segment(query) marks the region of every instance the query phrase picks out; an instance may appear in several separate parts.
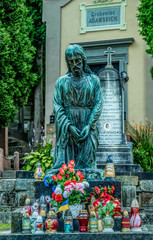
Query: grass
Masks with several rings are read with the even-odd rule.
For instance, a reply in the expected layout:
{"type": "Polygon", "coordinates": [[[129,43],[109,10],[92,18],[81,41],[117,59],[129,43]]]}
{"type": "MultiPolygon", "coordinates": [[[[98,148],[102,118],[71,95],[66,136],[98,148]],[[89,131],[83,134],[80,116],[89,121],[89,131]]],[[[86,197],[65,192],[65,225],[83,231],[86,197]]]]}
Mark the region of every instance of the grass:
{"type": "Polygon", "coordinates": [[[0,230],[5,230],[3,229],[11,228],[11,224],[6,224],[0,223],[0,230]]]}

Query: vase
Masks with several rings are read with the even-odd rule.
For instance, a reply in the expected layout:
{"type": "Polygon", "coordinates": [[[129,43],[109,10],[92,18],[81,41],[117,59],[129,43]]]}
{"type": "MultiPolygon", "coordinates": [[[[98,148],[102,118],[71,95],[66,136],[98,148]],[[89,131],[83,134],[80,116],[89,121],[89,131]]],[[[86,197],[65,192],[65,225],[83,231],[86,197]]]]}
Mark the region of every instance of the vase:
{"type": "Polygon", "coordinates": [[[79,215],[79,211],[82,210],[82,205],[80,204],[72,204],[74,205],[69,205],[69,207],[71,211],[73,219],[77,219],[77,218],[79,215]]]}
{"type": "Polygon", "coordinates": [[[114,220],[111,216],[107,215],[106,215],[103,220],[104,224],[104,228],[103,232],[114,232],[113,228],[114,226],[114,220]]]}

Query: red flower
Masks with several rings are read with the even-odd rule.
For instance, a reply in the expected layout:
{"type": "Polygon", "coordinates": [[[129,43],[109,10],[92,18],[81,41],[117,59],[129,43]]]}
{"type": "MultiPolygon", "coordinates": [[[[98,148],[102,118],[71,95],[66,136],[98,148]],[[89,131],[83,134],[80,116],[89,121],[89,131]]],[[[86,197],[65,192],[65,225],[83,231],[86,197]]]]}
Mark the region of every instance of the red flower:
{"type": "Polygon", "coordinates": [[[106,206],[106,203],[101,204],[104,206],[106,206]]]}
{"type": "Polygon", "coordinates": [[[114,191],[112,189],[111,191],[112,195],[114,191]]]}
{"type": "Polygon", "coordinates": [[[59,174],[58,173],[57,178],[58,180],[62,180],[63,179],[61,175],[59,174]]]}
{"type": "Polygon", "coordinates": [[[52,178],[55,182],[57,178],[55,175],[54,176],[53,174],[52,178]]]}
{"type": "Polygon", "coordinates": [[[107,187],[105,185],[104,189],[107,193],[107,187]]]}
{"type": "Polygon", "coordinates": [[[91,192],[90,197],[94,196],[94,192],[91,192]]]}
{"type": "Polygon", "coordinates": [[[64,175],[64,169],[62,168],[60,168],[59,171],[60,174],[64,175]]]}
{"type": "Polygon", "coordinates": [[[70,181],[75,184],[78,182],[75,180],[70,181]]]}
{"type": "Polygon", "coordinates": [[[81,181],[82,180],[85,178],[83,174],[82,175],[81,171],[77,171],[76,173],[77,177],[78,175],[81,181]]]}
{"type": "Polygon", "coordinates": [[[61,194],[57,194],[55,197],[55,201],[57,202],[61,202],[63,199],[63,198],[61,194]]]}
{"type": "Polygon", "coordinates": [[[99,202],[100,204],[99,200],[95,200],[97,201],[93,202],[93,205],[94,207],[99,206],[99,202]]]}
{"type": "Polygon", "coordinates": [[[72,160],[68,162],[70,163],[70,164],[74,166],[75,166],[75,162],[76,161],[72,160]]]}
{"type": "Polygon", "coordinates": [[[70,174],[72,172],[74,172],[74,168],[71,166],[69,170],[70,174]]]}
{"type": "Polygon", "coordinates": [[[71,176],[68,174],[66,174],[66,177],[69,178],[71,176]]]}
{"type": "Polygon", "coordinates": [[[66,186],[70,184],[71,182],[71,180],[67,180],[64,184],[66,186]]]}
{"type": "Polygon", "coordinates": [[[115,189],[115,187],[113,185],[112,188],[113,192],[115,189]]]}
{"type": "Polygon", "coordinates": [[[65,164],[63,164],[62,167],[64,170],[67,170],[67,165],[65,164]]]}
{"type": "Polygon", "coordinates": [[[55,197],[56,195],[53,191],[52,197],[55,201],[55,197]]]}
{"type": "Polygon", "coordinates": [[[83,174],[82,174],[79,176],[81,181],[82,180],[85,178],[83,174]]]}
{"type": "Polygon", "coordinates": [[[98,195],[100,192],[100,191],[99,187],[95,186],[95,191],[98,195]]]}

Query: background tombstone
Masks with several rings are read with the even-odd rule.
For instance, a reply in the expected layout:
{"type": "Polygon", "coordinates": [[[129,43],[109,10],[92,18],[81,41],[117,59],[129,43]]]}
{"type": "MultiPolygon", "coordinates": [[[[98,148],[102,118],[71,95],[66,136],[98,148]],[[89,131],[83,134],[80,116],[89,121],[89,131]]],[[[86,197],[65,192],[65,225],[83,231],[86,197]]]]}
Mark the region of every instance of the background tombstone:
{"type": "Polygon", "coordinates": [[[99,121],[99,147],[97,153],[96,159],[96,163],[98,167],[99,167],[105,163],[109,154],[113,160],[114,164],[133,164],[133,157],[131,149],[127,144],[124,132],[124,114],[123,104],[124,100],[123,91],[123,84],[124,86],[123,80],[125,79],[121,79],[118,71],[113,67],[112,62],[111,56],[115,53],[111,48],[107,48],[105,55],[107,55],[107,66],[98,73],[101,82],[102,92],[102,97],[103,107],[101,115],[99,121]]]}

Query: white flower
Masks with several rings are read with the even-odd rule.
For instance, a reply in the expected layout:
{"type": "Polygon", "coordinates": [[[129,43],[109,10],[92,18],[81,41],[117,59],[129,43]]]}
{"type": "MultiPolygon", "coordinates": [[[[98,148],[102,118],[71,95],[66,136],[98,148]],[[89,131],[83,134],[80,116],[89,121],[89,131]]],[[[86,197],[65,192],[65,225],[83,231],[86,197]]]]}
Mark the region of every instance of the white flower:
{"type": "Polygon", "coordinates": [[[81,183],[83,184],[85,188],[88,187],[89,187],[89,183],[85,181],[86,182],[81,183]]]}
{"type": "Polygon", "coordinates": [[[34,204],[32,206],[33,209],[36,210],[38,209],[39,205],[37,202],[34,202],[34,204]]]}
{"type": "Polygon", "coordinates": [[[55,190],[55,192],[54,190],[55,194],[62,194],[62,190],[61,187],[57,187],[60,185],[58,185],[55,190]]]}
{"type": "Polygon", "coordinates": [[[51,200],[50,196],[47,195],[45,198],[46,202],[49,202],[51,200]]]}
{"type": "Polygon", "coordinates": [[[70,195],[71,194],[66,191],[64,191],[63,196],[63,197],[67,199],[70,195]]]}

